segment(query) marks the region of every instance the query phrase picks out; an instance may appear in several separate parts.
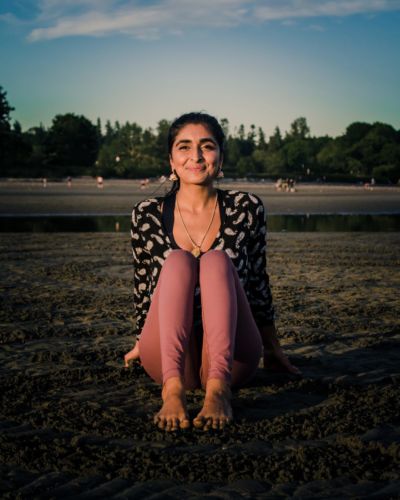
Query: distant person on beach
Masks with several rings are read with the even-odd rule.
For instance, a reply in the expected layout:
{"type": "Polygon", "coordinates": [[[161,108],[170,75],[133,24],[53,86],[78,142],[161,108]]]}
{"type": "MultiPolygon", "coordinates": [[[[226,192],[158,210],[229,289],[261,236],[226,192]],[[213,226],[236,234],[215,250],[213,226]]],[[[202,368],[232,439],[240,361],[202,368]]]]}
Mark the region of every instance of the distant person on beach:
{"type": "Polygon", "coordinates": [[[104,187],[104,180],[102,176],[97,176],[96,181],[97,183],[97,187],[101,189],[104,187]]]}
{"type": "Polygon", "coordinates": [[[68,176],[67,179],[67,187],[70,188],[72,187],[72,180],[71,176],[68,176]]]}
{"type": "Polygon", "coordinates": [[[136,204],[133,210],[131,236],[134,267],[134,295],[136,314],[137,341],[133,349],[125,355],[125,366],[129,366],[129,361],[140,359],[145,370],[156,382],[162,384],[163,407],[154,417],[155,425],[168,431],[191,427],[187,410],[185,391],[201,387],[205,389],[204,405],[193,421],[194,427],[206,429],[221,429],[232,420],[231,387],[241,387],[254,376],[263,354],[264,367],[299,374],[281,349],[274,324],[274,310],[266,267],[266,230],[263,203],[257,196],[246,192],[216,189],[214,182],[223,176],[224,132],[216,119],[204,113],[188,113],[176,119],[170,127],[168,141],[172,188],[166,195],[147,199],[136,204]]]}

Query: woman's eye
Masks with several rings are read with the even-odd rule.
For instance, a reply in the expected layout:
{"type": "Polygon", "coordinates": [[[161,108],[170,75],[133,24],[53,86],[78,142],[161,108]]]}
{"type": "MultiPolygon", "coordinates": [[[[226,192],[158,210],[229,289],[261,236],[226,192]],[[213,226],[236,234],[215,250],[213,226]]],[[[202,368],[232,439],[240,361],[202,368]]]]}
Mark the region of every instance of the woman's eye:
{"type": "Polygon", "coordinates": [[[203,149],[211,150],[215,150],[215,146],[212,144],[207,144],[203,146],[205,148],[203,149]]]}

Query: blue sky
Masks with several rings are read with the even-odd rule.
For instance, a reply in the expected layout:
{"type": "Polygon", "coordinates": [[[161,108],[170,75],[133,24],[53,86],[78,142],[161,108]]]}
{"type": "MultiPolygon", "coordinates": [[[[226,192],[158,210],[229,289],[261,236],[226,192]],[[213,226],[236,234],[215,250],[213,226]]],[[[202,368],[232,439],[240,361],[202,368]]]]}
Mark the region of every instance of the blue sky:
{"type": "Polygon", "coordinates": [[[124,0],[0,0],[0,83],[7,92],[9,102],[16,108],[11,117],[20,121],[24,129],[42,123],[48,127],[56,114],[71,112],[84,115],[93,121],[98,117],[104,120],[134,121],[145,127],[155,127],[161,118],[172,119],[185,111],[201,110],[229,120],[232,131],[240,124],[261,126],[269,136],[277,125],[284,131],[296,117],[306,116],[313,135],[340,135],[352,121],[384,121],[400,129],[400,0],[154,0],[150,1],[124,0]]]}

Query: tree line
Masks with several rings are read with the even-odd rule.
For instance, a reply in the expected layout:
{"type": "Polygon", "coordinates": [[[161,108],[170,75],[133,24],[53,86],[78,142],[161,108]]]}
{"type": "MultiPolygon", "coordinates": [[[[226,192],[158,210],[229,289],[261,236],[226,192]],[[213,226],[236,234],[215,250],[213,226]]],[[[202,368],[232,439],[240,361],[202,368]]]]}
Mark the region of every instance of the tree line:
{"type": "MultiPolygon", "coordinates": [[[[156,129],[142,127],[136,123],[107,122],[102,126],[100,119],[94,124],[84,116],[71,113],[56,115],[48,128],[41,125],[23,131],[18,121],[12,123],[11,114],[14,109],[8,102],[6,92],[0,86],[0,151],[1,177],[37,177],[58,178],[87,175],[122,178],[141,178],[157,176],[169,173],[167,138],[170,122],[164,119],[159,121],[156,129]]],[[[294,120],[289,130],[284,133],[277,126],[271,136],[267,137],[261,127],[251,126],[247,129],[242,125],[232,131],[227,119],[220,120],[227,139],[224,163],[225,175],[229,177],[277,178],[288,177],[295,179],[324,179],[333,181],[368,180],[373,177],[378,182],[398,183],[400,176],[400,131],[388,124],[377,122],[373,123],[355,122],[348,126],[344,134],[334,138],[327,136],[313,137],[305,117],[299,117],[294,120]]]]}

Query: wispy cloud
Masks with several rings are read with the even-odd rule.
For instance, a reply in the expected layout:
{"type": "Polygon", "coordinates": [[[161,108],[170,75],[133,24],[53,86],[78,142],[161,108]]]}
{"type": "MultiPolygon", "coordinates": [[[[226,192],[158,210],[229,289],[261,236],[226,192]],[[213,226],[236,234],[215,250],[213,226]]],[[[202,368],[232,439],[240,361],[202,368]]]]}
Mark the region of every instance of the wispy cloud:
{"type": "Polygon", "coordinates": [[[257,19],[266,21],[299,18],[324,17],[340,17],[358,14],[365,14],[395,10],[400,10],[400,1],[396,0],[323,0],[319,1],[311,0],[285,0],[283,1],[270,1],[263,2],[263,5],[259,5],[254,8],[254,14],[257,19]]]}
{"type": "Polygon", "coordinates": [[[69,12],[62,14],[64,2],[56,0],[45,0],[42,4],[42,11],[41,18],[47,26],[35,28],[29,35],[29,39],[33,41],[78,35],[99,36],[116,33],[132,35],[141,38],[153,38],[158,37],[165,33],[182,33],[185,29],[195,26],[219,27],[224,26],[235,26],[243,22],[246,12],[245,6],[251,2],[244,0],[204,0],[200,2],[188,0],[168,0],[153,2],[145,4],[138,2],[124,2],[113,0],[102,0],[98,3],[94,0],[75,0],[68,4],[69,12]]]}
{"type": "MultiPolygon", "coordinates": [[[[152,1],[136,0],[38,0],[35,6],[38,13],[32,21],[32,29],[28,37],[30,41],[34,41],[72,36],[101,36],[113,34],[125,34],[140,38],[158,38],[165,34],[183,33],[192,27],[206,27],[211,28],[239,26],[243,24],[277,21],[288,25],[300,18],[335,17],[359,14],[372,14],[387,11],[400,10],[400,0],[220,0],[156,0],[152,1]]],[[[11,20],[11,13],[3,15],[3,21],[11,20]]]]}

